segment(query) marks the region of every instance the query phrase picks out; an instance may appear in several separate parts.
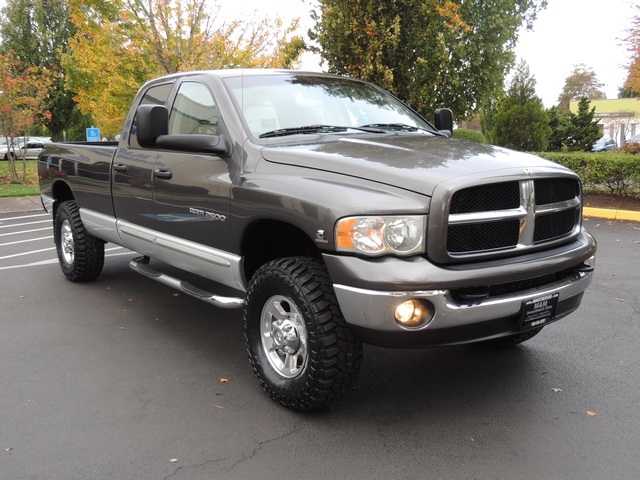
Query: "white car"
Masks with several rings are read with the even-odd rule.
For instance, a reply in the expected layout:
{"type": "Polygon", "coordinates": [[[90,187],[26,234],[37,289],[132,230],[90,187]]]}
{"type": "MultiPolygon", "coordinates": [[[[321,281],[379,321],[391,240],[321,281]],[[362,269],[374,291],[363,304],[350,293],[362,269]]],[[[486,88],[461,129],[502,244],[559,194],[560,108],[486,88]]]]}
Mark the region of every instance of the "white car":
{"type": "Polygon", "coordinates": [[[3,157],[6,161],[10,155],[17,159],[36,160],[45,143],[51,143],[51,139],[48,137],[17,137],[7,150],[3,157]]]}

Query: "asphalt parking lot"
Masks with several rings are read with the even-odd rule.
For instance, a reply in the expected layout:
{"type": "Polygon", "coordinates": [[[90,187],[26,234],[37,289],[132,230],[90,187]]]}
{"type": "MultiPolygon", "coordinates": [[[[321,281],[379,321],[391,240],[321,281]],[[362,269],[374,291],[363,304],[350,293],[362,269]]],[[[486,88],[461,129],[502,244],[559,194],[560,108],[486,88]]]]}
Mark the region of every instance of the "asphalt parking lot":
{"type": "Polygon", "coordinates": [[[261,391],[250,369],[243,344],[240,312],[219,310],[130,272],[127,264],[133,253],[108,244],[104,274],[95,282],[75,285],[65,280],[56,262],[49,215],[36,212],[0,214],[0,479],[285,479],[556,479],[637,479],[640,471],[640,223],[592,219],[584,222],[600,243],[596,276],[578,312],[546,329],[525,345],[502,352],[475,346],[404,351],[367,347],[362,372],[352,392],[331,408],[310,414],[293,413],[274,403],[261,391]]]}

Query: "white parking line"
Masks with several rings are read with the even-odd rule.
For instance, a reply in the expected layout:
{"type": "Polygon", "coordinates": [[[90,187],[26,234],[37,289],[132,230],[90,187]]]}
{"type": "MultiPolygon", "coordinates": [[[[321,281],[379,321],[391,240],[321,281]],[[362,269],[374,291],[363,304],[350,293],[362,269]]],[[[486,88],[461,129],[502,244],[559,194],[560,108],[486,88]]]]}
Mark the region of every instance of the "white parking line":
{"type": "Polygon", "coordinates": [[[38,241],[42,240],[53,239],[53,235],[50,236],[34,238],[12,242],[4,243],[5,244],[0,244],[0,247],[8,246],[18,244],[29,242],[38,241]]]}
{"type": "Polygon", "coordinates": [[[0,229],[5,228],[10,228],[20,226],[28,226],[37,224],[42,223],[51,223],[51,221],[49,220],[44,220],[40,221],[36,221],[32,222],[22,223],[7,225],[0,225],[0,229]]]}
{"type": "Polygon", "coordinates": [[[1,218],[0,217],[0,222],[10,221],[15,220],[19,220],[27,218],[34,218],[38,217],[47,216],[51,217],[51,214],[45,213],[41,214],[29,215],[26,215],[17,217],[1,218]]]}
{"type": "MultiPolygon", "coordinates": [[[[18,265],[0,267],[0,271],[14,269],[54,264],[58,264],[58,258],[43,260],[41,261],[18,265]]],[[[135,255],[135,252],[130,251],[126,251],[126,252],[110,254],[105,254],[105,258],[117,257],[127,255],[135,255]]],[[[110,249],[106,249],[105,252],[113,251],[124,248],[122,247],[115,247],[110,249]]]]}
{"type": "Polygon", "coordinates": [[[18,232],[15,232],[0,234],[0,237],[13,235],[17,235],[25,233],[29,233],[41,231],[51,230],[51,226],[47,228],[42,228],[38,229],[26,230],[18,232]]]}
{"type": "Polygon", "coordinates": [[[0,257],[0,260],[3,260],[17,257],[27,255],[44,252],[47,251],[55,250],[55,247],[50,247],[52,248],[48,248],[31,251],[0,257]]]}

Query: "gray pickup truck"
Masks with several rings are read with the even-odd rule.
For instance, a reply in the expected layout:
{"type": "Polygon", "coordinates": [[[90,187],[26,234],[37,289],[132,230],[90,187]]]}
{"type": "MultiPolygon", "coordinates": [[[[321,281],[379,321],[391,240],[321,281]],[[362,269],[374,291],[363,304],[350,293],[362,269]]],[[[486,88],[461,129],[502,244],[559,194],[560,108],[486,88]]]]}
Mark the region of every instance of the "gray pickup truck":
{"type": "Polygon", "coordinates": [[[449,138],[453,124],[450,110],[436,110],[434,126],[385,91],[369,83],[325,74],[290,71],[230,70],[176,74],[147,82],[136,96],[118,142],[47,144],[38,159],[42,202],[53,217],[55,242],[62,271],[71,282],[95,280],[103,268],[105,241],[117,244],[140,254],[130,262],[132,270],[221,308],[244,308],[244,332],[251,365],[263,389],[275,400],[294,410],[308,410],[327,405],[343,394],[360,370],[363,342],[387,347],[410,348],[487,342],[501,347],[527,341],[548,324],[576,310],[592,277],[597,243],[582,226],[581,180],[570,170],[532,155],[449,138]],[[194,278],[219,287],[203,289],[194,278]]]}

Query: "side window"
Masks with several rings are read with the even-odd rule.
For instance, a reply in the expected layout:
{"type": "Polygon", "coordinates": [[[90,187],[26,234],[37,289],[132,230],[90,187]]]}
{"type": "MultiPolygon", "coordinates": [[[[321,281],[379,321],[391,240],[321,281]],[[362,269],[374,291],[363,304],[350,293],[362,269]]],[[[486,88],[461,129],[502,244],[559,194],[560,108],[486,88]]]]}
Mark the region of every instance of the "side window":
{"type": "MultiPolygon", "coordinates": [[[[150,87],[144,95],[139,105],[151,104],[156,105],[165,105],[167,101],[174,83],[169,83],[150,87]]],[[[142,148],[138,145],[136,130],[136,119],[134,119],[129,138],[129,146],[133,148],[142,148]]]]}
{"type": "Polygon", "coordinates": [[[216,135],[219,118],[219,112],[212,94],[206,86],[200,83],[194,82],[183,82],[180,86],[170,114],[169,125],[169,134],[203,134],[216,135]]]}

